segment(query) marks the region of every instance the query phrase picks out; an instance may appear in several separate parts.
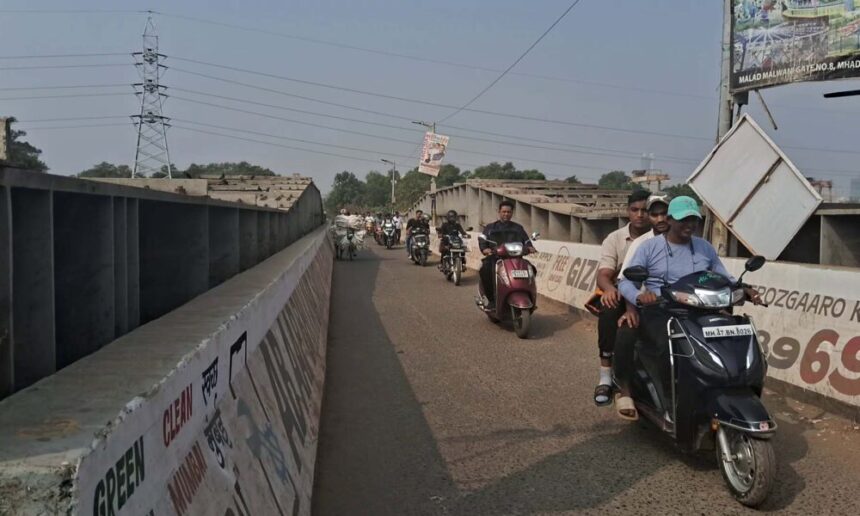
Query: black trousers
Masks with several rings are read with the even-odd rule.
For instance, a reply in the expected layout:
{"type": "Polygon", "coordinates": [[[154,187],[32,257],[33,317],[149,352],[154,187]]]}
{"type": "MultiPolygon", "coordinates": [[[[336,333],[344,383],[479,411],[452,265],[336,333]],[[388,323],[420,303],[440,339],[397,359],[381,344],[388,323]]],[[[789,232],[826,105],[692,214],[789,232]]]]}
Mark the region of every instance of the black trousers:
{"type": "Polygon", "coordinates": [[[631,328],[626,325],[617,329],[614,352],[613,363],[613,369],[616,380],[620,385],[628,387],[633,374],[634,352],[634,347],[639,337],[640,333],[638,328],[631,328]]]}
{"type": "Polygon", "coordinates": [[[624,314],[626,309],[624,299],[619,301],[618,307],[613,308],[603,307],[598,317],[598,340],[599,354],[600,358],[612,359],[615,348],[616,336],[618,328],[617,323],[619,318],[624,314]]]}
{"type": "Polygon", "coordinates": [[[482,259],[482,264],[479,273],[480,278],[483,288],[484,295],[491,301],[493,301],[495,296],[494,287],[494,283],[495,265],[498,259],[498,256],[491,255],[493,256],[486,257],[482,259]]]}

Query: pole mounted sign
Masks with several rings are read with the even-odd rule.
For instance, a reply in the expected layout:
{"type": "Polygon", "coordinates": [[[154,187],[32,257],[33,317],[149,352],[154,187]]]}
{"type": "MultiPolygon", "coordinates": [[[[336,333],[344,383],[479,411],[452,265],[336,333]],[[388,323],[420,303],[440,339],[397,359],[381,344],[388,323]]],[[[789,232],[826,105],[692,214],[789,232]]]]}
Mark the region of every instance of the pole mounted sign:
{"type": "Polygon", "coordinates": [[[733,93],[790,83],[860,77],[860,0],[732,0],[731,27],[731,89],[733,93]]]}
{"type": "Polygon", "coordinates": [[[436,177],[439,173],[443,159],[445,155],[449,141],[449,137],[431,132],[427,132],[424,138],[422,152],[418,168],[419,172],[436,177]]]}

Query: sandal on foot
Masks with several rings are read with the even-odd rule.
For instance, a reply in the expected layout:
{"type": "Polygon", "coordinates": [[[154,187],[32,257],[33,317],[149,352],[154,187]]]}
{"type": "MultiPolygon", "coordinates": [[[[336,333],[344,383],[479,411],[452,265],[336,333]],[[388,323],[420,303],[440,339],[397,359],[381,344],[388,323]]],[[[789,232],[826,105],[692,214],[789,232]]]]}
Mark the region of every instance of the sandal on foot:
{"type": "Polygon", "coordinates": [[[600,384],[595,388],[594,395],[594,401],[596,405],[600,407],[607,406],[612,404],[612,386],[605,384],[600,384]]]}
{"type": "Polygon", "coordinates": [[[619,392],[615,398],[615,405],[618,416],[623,419],[629,421],[638,421],[639,418],[637,410],[632,399],[627,396],[622,396],[619,392]]]}

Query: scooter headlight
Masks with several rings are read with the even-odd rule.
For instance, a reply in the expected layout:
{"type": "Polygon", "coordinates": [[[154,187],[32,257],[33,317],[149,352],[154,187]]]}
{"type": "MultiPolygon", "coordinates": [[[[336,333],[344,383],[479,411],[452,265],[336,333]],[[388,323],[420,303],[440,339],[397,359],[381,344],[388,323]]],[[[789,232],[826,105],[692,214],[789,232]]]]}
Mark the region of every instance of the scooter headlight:
{"type": "Polygon", "coordinates": [[[670,291],[671,295],[674,300],[678,303],[696,307],[702,307],[703,305],[701,300],[696,295],[678,291],[670,291]]]}
{"type": "Polygon", "coordinates": [[[742,289],[736,289],[732,291],[732,297],[731,304],[734,305],[738,304],[744,300],[745,296],[745,291],[742,289]]]}
{"type": "Polygon", "coordinates": [[[690,306],[701,308],[724,308],[730,306],[732,299],[732,292],[728,287],[720,290],[695,289],[693,294],[677,291],[671,291],[671,296],[676,302],[690,306]]]}
{"type": "Polygon", "coordinates": [[[695,289],[696,296],[702,301],[702,306],[708,308],[725,308],[730,306],[732,297],[731,289],[727,287],[719,290],[695,289]]]}

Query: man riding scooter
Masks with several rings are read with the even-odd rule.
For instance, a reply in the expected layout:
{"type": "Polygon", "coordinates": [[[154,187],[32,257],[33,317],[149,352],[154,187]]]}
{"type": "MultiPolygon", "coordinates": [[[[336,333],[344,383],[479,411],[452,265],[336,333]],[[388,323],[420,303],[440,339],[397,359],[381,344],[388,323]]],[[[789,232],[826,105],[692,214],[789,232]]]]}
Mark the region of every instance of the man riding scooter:
{"type": "Polygon", "coordinates": [[[423,215],[423,211],[419,209],[415,213],[415,217],[408,220],[406,226],[406,250],[410,260],[413,260],[412,251],[412,232],[416,229],[421,228],[427,230],[429,233],[429,224],[423,215]]]}
{"type": "MultiPolygon", "coordinates": [[[[711,271],[735,281],[725,268],[712,245],[708,241],[693,235],[702,217],[696,201],[690,197],[682,196],[672,200],[668,207],[669,229],[665,234],[649,239],[640,245],[631,259],[628,267],[640,266],[647,270],[649,278],[642,289],[627,278],[622,278],[617,288],[630,305],[641,306],[638,324],[640,338],[655,352],[658,363],[665,369],[661,376],[667,383],[671,377],[668,372],[669,364],[668,347],[659,344],[667,340],[667,323],[671,315],[656,306],[663,285],[674,283],[683,277],[696,272],[711,271]]],[[[629,416],[636,416],[632,400],[627,396],[620,396],[618,400],[618,409],[628,411],[629,416]]],[[[745,288],[746,295],[755,304],[762,303],[758,292],[750,288],[745,288]]],[[[665,383],[656,386],[662,399],[667,400],[671,386],[665,383]]],[[[628,361],[633,353],[625,353],[623,359],[628,361]]],[[[629,371],[631,366],[621,367],[622,372],[629,371]]],[[[625,384],[630,378],[621,378],[619,382],[625,384]]]]}
{"type": "Polygon", "coordinates": [[[479,247],[484,257],[479,273],[484,295],[481,301],[484,306],[491,306],[494,302],[494,281],[495,265],[499,258],[495,254],[492,247],[486,240],[494,241],[499,244],[508,243],[521,243],[528,253],[537,253],[524,227],[512,221],[514,203],[508,200],[503,200],[499,205],[499,220],[487,225],[482,233],[485,238],[479,241],[479,247]]]}

